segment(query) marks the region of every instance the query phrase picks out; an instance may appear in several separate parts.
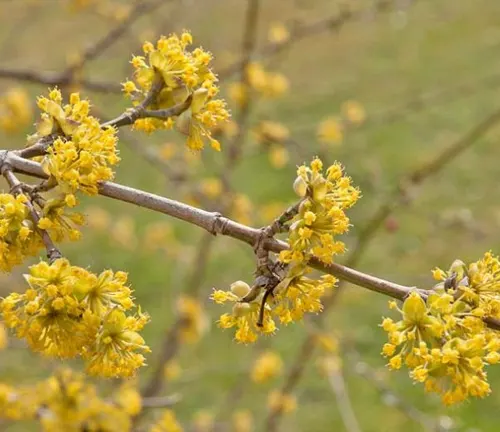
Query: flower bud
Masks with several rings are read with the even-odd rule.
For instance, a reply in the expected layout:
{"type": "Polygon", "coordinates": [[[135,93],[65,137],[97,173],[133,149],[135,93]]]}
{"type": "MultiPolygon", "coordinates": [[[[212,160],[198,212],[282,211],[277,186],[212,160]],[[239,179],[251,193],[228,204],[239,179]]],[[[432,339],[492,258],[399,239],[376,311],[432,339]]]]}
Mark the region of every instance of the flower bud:
{"type": "Polygon", "coordinates": [[[233,307],[232,312],[233,316],[238,317],[244,316],[251,312],[251,305],[248,303],[235,303],[233,307]]]}
{"type": "Polygon", "coordinates": [[[303,178],[299,176],[300,177],[297,177],[293,184],[293,188],[295,192],[299,197],[303,197],[306,195],[307,191],[307,184],[303,178]]]}
{"type": "Polygon", "coordinates": [[[231,292],[237,296],[241,298],[245,297],[249,292],[250,291],[250,287],[246,282],[242,281],[237,281],[233,283],[232,283],[230,287],[231,292]]]}

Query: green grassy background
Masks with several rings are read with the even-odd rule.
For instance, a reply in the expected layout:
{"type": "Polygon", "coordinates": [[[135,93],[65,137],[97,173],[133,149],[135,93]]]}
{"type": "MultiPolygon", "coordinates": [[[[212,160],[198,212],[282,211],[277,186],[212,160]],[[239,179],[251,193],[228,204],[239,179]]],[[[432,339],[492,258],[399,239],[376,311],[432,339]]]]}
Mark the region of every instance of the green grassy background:
{"type": "MultiPolygon", "coordinates": [[[[349,131],[342,145],[323,149],[330,161],[341,160],[364,196],[351,213],[353,228],[346,240],[348,245],[356,235],[356,226],[365,222],[402,176],[450,144],[499,107],[500,89],[484,79],[500,70],[500,3],[493,1],[420,0],[382,15],[368,13],[360,20],[348,24],[339,32],[328,32],[300,41],[273,61],[273,66],[290,78],[290,92],[280,99],[258,103],[251,121],[265,118],[282,122],[290,128],[293,137],[301,146],[301,155],[314,156],[319,149],[315,137],[316,124],[326,116],[339,114],[342,102],[353,98],[364,105],[369,119],[365,125],[349,131]],[[450,89],[451,95],[406,114],[400,107],[417,97],[450,89]],[[382,121],[389,109],[402,115],[393,121],[382,121]],[[452,89],[469,82],[469,91],[452,89]]],[[[432,283],[429,270],[435,266],[447,267],[454,259],[476,260],[488,249],[500,253],[500,202],[498,128],[483,138],[419,189],[411,206],[399,208],[394,215],[398,230],[382,230],[368,248],[358,269],[404,284],[426,287],[432,283]]],[[[153,317],[144,334],[153,351],[148,363],[153,364],[161,341],[174,317],[175,300],[197,268],[192,263],[203,232],[159,215],[101,198],[84,199],[84,206],[99,206],[112,213],[114,227],[133,221],[129,239],[123,245],[117,239],[123,232],[85,230],[82,242],[62,248],[74,263],[98,271],[108,267],[127,270],[139,303],[153,317]],[[140,239],[150,223],[169,223],[176,237],[157,251],[148,250],[140,239]]],[[[166,393],[178,392],[184,397],[174,410],[186,425],[200,409],[223,410],[228,391],[240,379],[248,380],[239,408],[251,409],[259,431],[265,417],[267,392],[281,381],[258,386],[242,376],[255,354],[253,348],[234,344],[230,332],[219,331],[213,323],[221,309],[211,306],[207,299],[212,287],[224,288],[237,279],[251,280],[253,268],[251,249],[230,239],[217,238],[202,287],[212,325],[198,345],[182,347],[178,359],[185,373],[167,387],[166,393]]],[[[4,1],[0,2],[0,67],[24,67],[42,71],[61,71],[69,57],[94,41],[113,24],[90,10],[73,15],[58,1],[4,1]]],[[[208,0],[200,1],[173,1],[138,21],[127,35],[86,68],[89,78],[119,82],[132,74],[127,59],[139,48],[142,35],[191,29],[196,43],[215,53],[215,71],[239,56],[246,1],[235,0],[208,0]]],[[[386,298],[349,285],[336,308],[327,318],[328,328],[353,342],[367,364],[381,369],[386,361],[378,355],[385,336],[377,326],[386,311],[386,298]]],[[[497,431],[500,392],[500,368],[491,367],[489,373],[493,394],[485,400],[468,402],[458,407],[443,408],[438,399],[425,394],[421,386],[413,386],[405,372],[386,374],[387,384],[413,405],[432,417],[449,416],[460,430],[497,431]]],[[[242,161],[233,172],[234,188],[248,196],[254,206],[255,224],[260,224],[259,207],[274,202],[286,202],[292,198],[291,186],[298,157],[291,148],[291,163],[280,171],[271,166],[265,154],[257,149],[250,135],[242,161]]],[[[281,431],[319,431],[344,430],[331,388],[312,363],[296,393],[299,403],[298,411],[284,419],[281,431]]],[[[374,388],[347,365],[345,373],[352,404],[363,431],[419,431],[423,428],[384,402],[374,388]]],[[[341,2],[324,0],[294,1],[262,0],[259,43],[263,45],[270,22],[296,19],[310,21],[334,14],[341,2]]],[[[125,139],[120,148],[123,161],[117,171],[116,181],[178,199],[184,195],[128,147],[125,139]]],[[[29,382],[48,373],[58,364],[33,356],[20,347],[0,352],[0,379],[11,382],[29,382]]],[[[286,364],[290,362],[307,331],[301,323],[281,329],[273,339],[264,342],[280,351],[286,364]]],[[[88,94],[97,108],[108,116],[117,115],[127,104],[121,96],[88,94]]],[[[217,171],[225,156],[206,151],[195,171],[193,183],[217,171]]],[[[133,136],[142,146],[155,146],[168,141],[183,141],[172,132],[160,132],[149,137],[134,131],[133,136]]],[[[0,295],[21,287],[21,269],[0,286],[0,295]]],[[[22,147],[25,132],[16,136],[2,136],[2,148],[22,147]]],[[[46,91],[43,85],[23,84],[33,96],[46,91]]],[[[29,426],[2,425],[7,431],[23,430],[29,426]]],[[[1,80],[0,92],[16,84],[12,81],[1,80]]],[[[370,1],[354,5],[369,10],[370,1]]],[[[148,370],[143,370],[140,377],[147,378],[148,370]]]]}

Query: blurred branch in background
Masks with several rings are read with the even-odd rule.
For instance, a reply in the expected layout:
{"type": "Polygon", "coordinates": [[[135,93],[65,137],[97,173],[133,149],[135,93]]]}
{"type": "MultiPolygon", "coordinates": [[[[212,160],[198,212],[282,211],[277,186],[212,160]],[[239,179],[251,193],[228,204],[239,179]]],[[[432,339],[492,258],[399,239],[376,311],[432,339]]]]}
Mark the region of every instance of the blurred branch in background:
{"type": "MultiPolygon", "coordinates": [[[[468,148],[474,144],[494,127],[500,120],[500,111],[497,111],[487,117],[458,140],[437,154],[430,161],[406,175],[399,181],[395,191],[386,198],[358,234],[356,242],[351,248],[346,263],[347,267],[357,265],[368,247],[370,242],[382,226],[389,215],[402,204],[408,204],[411,197],[410,190],[440,171],[468,148]]],[[[298,385],[306,367],[314,354],[315,344],[312,335],[307,335],[301,345],[291,365],[281,390],[282,394],[288,394],[298,385]]],[[[331,296],[325,300],[323,313],[319,316],[318,320],[321,324],[327,314],[335,305],[341,293],[345,289],[346,281],[341,280],[331,296]]],[[[277,430],[281,416],[280,411],[272,410],[268,413],[265,430],[270,432],[277,430]]]]}
{"type": "Polygon", "coordinates": [[[342,368],[339,364],[339,367],[331,368],[328,372],[328,380],[334,394],[343,423],[347,432],[361,432],[361,429],[350,400],[343,374],[342,368]]]}
{"type": "MultiPolygon", "coordinates": [[[[325,18],[320,19],[311,23],[296,24],[291,33],[289,38],[280,43],[271,42],[264,46],[256,53],[256,57],[261,60],[271,57],[301,40],[326,32],[339,32],[343,26],[353,21],[365,18],[367,13],[381,13],[391,11],[399,5],[393,0],[378,0],[368,9],[353,10],[350,6],[342,5],[339,12],[325,18]]],[[[246,62],[244,58],[219,71],[220,78],[225,79],[241,70],[242,65],[246,62]]]]}
{"type": "MultiPolygon", "coordinates": [[[[236,167],[241,157],[246,135],[246,126],[251,107],[251,98],[248,98],[246,103],[242,106],[237,116],[237,123],[239,127],[239,132],[229,144],[227,152],[228,157],[219,175],[223,180],[223,191],[221,195],[222,199],[217,199],[213,206],[223,214],[231,209],[232,201],[222,201],[230,192],[230,174],[236,167]]],[[[179,315],[165,337],[156,367],[149,382],[144,389],[143,396],[151,396],[157,394],[162,388],[164,381],[164,367],[177,353],[180,347],[179,340],[179,332],[183,324],[183,317],[179,315]]],[[[255,48],[258,27],[259,7],[259,0],[248,0],[243,29],[243,35],[242,50],[245,60],[242,64],[240,73],[242,83],[248,86],[246,69],[255,48]]],[[[209,232],[202,236],[201,244],[190,268],[196,269],[186,283],[185,295],[192,297],[197,297],[202,284],[209,261],[213,242],[213,237],[209,232]]]]}
{"type": "Polygon", "coordinates": [[[379,394],[383,403],[389,407],[394,407],[407,417],[421,426],[423,431],[432,432],[441,432],[454,430],[452,418],[446,417],[435,419],[426,414],[407,401],[388,386],[382,377],[383,371],[378,371],[362,360],[361,356],[352,346],[346,350],[347,364],[352,371],[365,379],[379,394]]]}

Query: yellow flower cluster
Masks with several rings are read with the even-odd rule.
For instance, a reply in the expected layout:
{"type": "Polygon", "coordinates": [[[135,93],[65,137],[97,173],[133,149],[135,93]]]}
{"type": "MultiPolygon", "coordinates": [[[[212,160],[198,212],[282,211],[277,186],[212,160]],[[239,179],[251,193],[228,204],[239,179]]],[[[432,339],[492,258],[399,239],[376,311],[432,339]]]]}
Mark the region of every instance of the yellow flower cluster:
{"type": "Polygon", "coordinates": [[[264,306],[264,316],[260,317],[261,307],[265,293],[262,292],[249,302],[245,297],[251,292],[250,286],[241,280],[231,284],[230,291],[214,290],[210,298],[218,304],[234,303],[231,315],[227,312],[220,317],[218,324],[222,329],[236,327],[235,339],[242,343],[252,343],[256,341],[259,333],[273,334],[277,328],[274,318],[278,319],[281,323],[286,325],[293,321],[298,321],[302,319],[305,313],[317,313],[322,310],[321,297],[330,292],[337,280],[332,275],[324,275],[319,279],[312,279],[304,275],[310,270],[301,265],[290,268],[285,278],[273,289],[272,294],[264,306]],[[259,325],[259,318],[263,318],[262,325],[259,325]]]}
{"type": "Polygon", "coordinates": [[[310,258],[314,257],[326,263],[331,263],[335,255],[343,253],[345,249],[344,243],[335,239],[335,237],[348,231],[349,227],[349,220],[344,211],[354,205],[360,196],[359,190],[351,185],[351,178],[344,176],[340,163],[332,164],[326,171],[326,178],[323,172],[323,165],[320,159],[316,158],[311,163],[309,167],[305,165],[300,166],[297,172],[298,176],[293,185],[295,191],[302,200],[297,216],[290,227],[288,240],[290,245],[290,250],[283,251],[280,255],[280,259],[284,262],[307,262],[310,258]]]}
{"type": "Polygon", "coordinates": [[[22,263],[27,256],[35,256],[43,246],[43,245],[33,228],[33,222],[29,219],[28,210],[25,204],[28,200],[25,195],[20,194],[15,197],[11,194],[2,193],[0,196],[0,270],[6,272],[10,271],[13,267],[22,263]]]}
{"type": "Polygon", "coordinates": [[[29,143],[54,134],[58,137],[49,148],[42,161],[42,166],[44,170],[60,187],[62,191],[68,194],[73,193],[79,190],[90,195],[97,195],[99,182],[113,179],[114,174],[111,167],[119,162],[116,146],[116,131],[113,127],[101,128],[99,121],[95,118],[89,115],[90,104],[88,100],[81,100],[78,93],[71,93],[69,104],[62,105],[62,97],[59,89],[54,89],[49,92],[49,97],[40,97],[37,104],[42,111],[41,121],[37,124],[37,133],[30,138],[29,143]]]}
{"type": "Polygon", "coordinates": [[[29,98],[26,92],[20,88],[13,88],[0,97],[0,129],[8,133],[16,132],[24,128],[30,123],[32,116],[32,110],[29,98]]]}
{"type": "Polygon", "coordinates": [[[94,385],[85,382],[82,375],[65,368],[45,380],[34,385],[14,388],[0,383],[0,419],[21,420],[38,419],[44,431],[70,431],[78,432],[84,430],[94,431],[101,430],[112,430],[129,431],[131,427],[131,417],[139,413],[142,407],[140,394],[136,389],[128,384],[124,384],[115,391],[111,398],[104,399],[99,396],[94,385]]]}
{"type": "MultiPolygon", "coordinates": [[[[175,33],[167,37],[162,36],[156,43],[156,48],[151,42],[146,42],[143,46],[144,56],[134,56],[131,62],[135,70],[134,77],[135,81],[126,81],[123,85],[124,92],[133,99],[136,104],[142,103],[154,86],[159,86],[158,94],[145,108],[153,110],[166,109],[182,103],[192,98],[189,108],[178,117],[175,123],[179,131],[187,135],[187,146],[193,150],[201,150],[204,146],[204,139],[208,140],[214,149],[220,150],[220,143],[212,137],[211,131],[230,117],[223,99],[213,99],[219,90],[216,84],[217,78],[209,66],[213,56],[199,47],[189,52],[188,48],[192,43],[192,37],[190,33],[184,31],[179,38],[175,33]]],[[[149,117],[136,120],[133,127],[147,132],[151,132],[157,129],[171,129],[175,122],[171,119],[162,119],[149,117]]]]}
{"type": "Polygon", "coordinates": [[[149,350],[139,332],[148,321],[147,314],[128,315],[124,313],[134,307],[131,289],[125,285],[127,281],[127,273],[107,270],[97,275],[77,266],[73,266],[65,259],[59,259],[50,265],[43,261],[29,268],[31,273],[24,276],[30,287],[23,294],[13,293],[1,301],[0,310],[7,326],[14,329],[20,338],[25,338],[32,349],[45,355],[69,358],[81,355],[85,360],[89,374],[108,377],[121,376],[132,376],[139,367],[145,365],[145,358],[141,353],[149,350]]]}
{"type": "Polygon", "coordinates": [[[388,334],[389,342],[385,344],[382,353],[389,358],[389,368],[399,369],[404,362],[410,370],[410,376],[414,381],[425,383],[425,390],[441,394],[443,403],[447,405],[460,402],[469,397],[486,397],[491,391],[484,368],[489,364],[497,364],[500,360],[500,336],[498,331],[488,328],[483,318],[500,318],[500,260],[487,252],[482,259],[467,266],[459,260],[455,261],[447,272],[436,268],[433,273],[435,278],[441,281],[424,301],[416,291],[410,294],[400,310],[393,301],[390,305],[402,314],[402,320],[395,322],[388,317],[383,320],[382,327],[388,334]]]}
{"type": "Polygon", "coordinates": [[[268,381],[276,377],[282,372],[283,368],[283,362],[280,356],[275,352],[268,350],[259,355],[254,364],[251,373],[251,377],[254,382],[259,383],[263,383],[268,381]]]}

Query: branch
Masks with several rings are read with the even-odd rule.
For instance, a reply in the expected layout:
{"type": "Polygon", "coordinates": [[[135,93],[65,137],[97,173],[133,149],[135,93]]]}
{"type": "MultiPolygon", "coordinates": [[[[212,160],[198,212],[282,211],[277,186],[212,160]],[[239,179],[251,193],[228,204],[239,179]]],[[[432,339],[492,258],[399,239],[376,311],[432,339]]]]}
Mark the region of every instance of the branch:
{"type": "MultiPolygon", "coordinates": [[[[64,77],[61,73],[45,72],[39,72],[30,70],[0,67],[0,78],[4,78],[35,83],[50,86],[65,86],[71,84],[71,77],[64,77]]],[[[118,84],[110,82],[102,82],[84,79],[79,79],[79,84],[83,87],[89,90],[101,93],[121,93],[121,86],[118,84]]]]}
{"type": "MultiPolygon", "coordinates": [[[[223,216],[217,212],[211,212],[194,207],[178,201],[126,186],[111,182],[101,182],[99,189],[99,194],[106,197],[125,202],[171,216],[202,228],[214,235],[225,235],[241,241],[253,246],[262,238],[262,230],[246,226],[223,216]]],[[[425,297],[426,291],[388,281],[336,263],[326,264],[314,258],[309,261],[309,266],[327,274],[331,274],[341,279],[372,291],[380,293],[399,300],[404,300],[409,293],[416,290],[425,297]]],[[[2,166],[6,164],[10,166],[17,172],[43,179],[48,178],[39,163],[19,157],[15,152],[3,150],[0,153],[0,159],[2,166]]],[[[263,239],[263,247],[271,252],[278,253],[289,248],[288,243],[272,238],[263,239]]],[[[500,330],[500,321],[490,319],[487,324],[496,330],[500,330]]]]}

